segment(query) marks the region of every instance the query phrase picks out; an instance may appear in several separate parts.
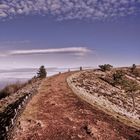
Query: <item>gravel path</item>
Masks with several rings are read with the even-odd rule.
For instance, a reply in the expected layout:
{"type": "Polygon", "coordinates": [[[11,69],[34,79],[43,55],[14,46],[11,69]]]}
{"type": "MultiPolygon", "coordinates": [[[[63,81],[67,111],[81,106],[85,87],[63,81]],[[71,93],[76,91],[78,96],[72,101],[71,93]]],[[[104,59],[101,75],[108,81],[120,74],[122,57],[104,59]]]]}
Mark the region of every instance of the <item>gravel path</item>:
{"type": "Polygon", "coordinates": [[[131,137],[138,139],[138,135],[135,129],[130,128],[115,120],[111,117],[100,111],[94,108],[88,104],[78,98],[67,85],[66,78],[73,73],[69,72],[69,73],[62,74],[51,77],[43,81],[38,94],[34,96],[27,106],[25,110],[19,119],[19,124],[15,130],[13,136],[13,140],[97,140],[123,140],[133,138],[131,137]]]}

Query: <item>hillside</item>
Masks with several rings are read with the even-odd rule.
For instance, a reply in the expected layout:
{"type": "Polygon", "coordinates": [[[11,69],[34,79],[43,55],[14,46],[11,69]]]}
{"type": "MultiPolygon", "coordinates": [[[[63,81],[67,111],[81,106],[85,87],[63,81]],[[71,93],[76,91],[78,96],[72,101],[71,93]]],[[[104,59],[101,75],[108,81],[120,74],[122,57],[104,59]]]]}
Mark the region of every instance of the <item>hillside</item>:
{"type": "MultiPolygon", "coordinates": [[[[62,74],[56,75],[44,80],[38,90],[38,92],[27,105],[26,108],[21,116],[17,121],[17,126],[14,130],[12,140],[30,140],[28,139],[37,140],[73,140],[93,140],[97,139],[102,140],[127,140],[132,139],[139,140],[139,130],[133,127],[128,126],[124,124],[117,120],[109,114],[97,107],[90,105],[76,96],[68,85],[66,80],[76,75],[78,80],[81,76],[79,78],[79,74],[88,73],[85,71],[78,73],[73,72],[69,72],[62,74]]],[[[91,76],[87,77],[83,78],[88,80],[91,76]]]]}
{"type": "Polygon", "coordinates": [[[126,124],[127,125],[140,129],[140,92],[137,93],[137,96],[134,97],[135,105],[135,109],[133,112],[133,105],[131,93],[128,94],[125,89],[125,85],[129,83],[126,82],[130,82],[131,85],[128,86],[130,86],[134,83],[138,86],[140,86],[140,81],[139,77],[134,77],[134,75],[130,73],[128,69],[124,68],[122,69],[113,69],[112,71],[104,72],[103,72],[99,70],[92,70],[84,71],[77,73],[76,73],[70,77],[69,76],[68,82],[70,86],[77,95],[92,105],[115,117],[118,120],[126,124]],[[120,70],[124,72],[124,76],[123,81],[121,84],[114,85],[113,83],[112,76],[116,71],[116,70],[120,70]]]}

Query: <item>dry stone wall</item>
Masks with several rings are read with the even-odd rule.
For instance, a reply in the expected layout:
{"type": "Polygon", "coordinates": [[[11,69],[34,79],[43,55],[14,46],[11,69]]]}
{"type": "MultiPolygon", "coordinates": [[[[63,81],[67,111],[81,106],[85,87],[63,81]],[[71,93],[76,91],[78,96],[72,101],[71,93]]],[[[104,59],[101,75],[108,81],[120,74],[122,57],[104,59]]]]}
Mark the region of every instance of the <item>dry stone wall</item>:
{"type": "Polygon", "coordinates": [[[0,140],[9,140],[11,136],[12,132],[12,131],[18,122],[17,123],[17,118],[18,118],[25,108],[27,104],[37,92],[38,89],[41,82],[42,81],[38,81],[32,84],[28,87],[28,91],[26,87],[24,90],[24,88],[20,91],[18,91],[18,93],[19,95],[21,91],[22,96],[21,96],[16,100],[10,104],[1,112],[0,113],[0,140]],[[23,93],[24,91],[24,95],[23,93]]]}

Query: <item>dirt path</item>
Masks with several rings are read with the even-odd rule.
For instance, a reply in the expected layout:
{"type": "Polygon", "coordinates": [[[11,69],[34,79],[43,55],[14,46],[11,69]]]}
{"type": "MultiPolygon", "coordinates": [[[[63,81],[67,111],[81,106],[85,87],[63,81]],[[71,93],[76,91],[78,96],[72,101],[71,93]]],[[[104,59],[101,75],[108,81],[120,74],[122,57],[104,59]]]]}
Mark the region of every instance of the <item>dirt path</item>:
{"type": "Polygon", "coordinates": [[[72,140],[70,139],[77,140],[96,140],[94,139],[101,140],[124,140],[130,138],[136,134],[135,129],[129,128],[118,122],[109,116],[98,110],[93,108],[88,104],[80,100],[71,90],[66,83],[66,78],[72,73],[66,73],[60,75],[54,76],[48,79],[44,80],[40,88],[40,92],[36,95],[33,98],[27,106],[20,118],[18,127],[16,128],[13,136],[13,140],[72,140]]]}

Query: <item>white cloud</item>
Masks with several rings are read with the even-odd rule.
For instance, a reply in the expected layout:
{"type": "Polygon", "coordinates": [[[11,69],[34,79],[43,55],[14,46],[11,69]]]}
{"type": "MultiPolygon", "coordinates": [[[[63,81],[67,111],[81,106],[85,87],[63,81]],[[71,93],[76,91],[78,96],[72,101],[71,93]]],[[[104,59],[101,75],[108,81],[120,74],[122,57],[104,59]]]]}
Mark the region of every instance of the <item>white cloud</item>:
{"type": "Polygon", "coordinates": [[[11,51],[10,50],[9,55],[27,55],[42,54],[51,54],[55,53],[60,54],[62,53],[67,54],[71,54],[79,56],[82,56],[92,51],[85,47],[70,47],[68,48],[60,48],[46,49],[38,49],[24,50],[17,50],[11,51]]]}
{"type": "Polygon", "coordinates": [[[17,12],[18,14],[22,14],[23,12],[23,10],[22,9],[18,9],[17,12]]]}
{"type": "Polygon", "coordinates": [[[32,14],[41,14],[45,15],[50,14],[55,15],[57,18],[62,20],[67,19],[80,19],[84,18],[97,19],[104,19],[108,18],[126,16],[128,15],[140,13],[140,7],[139,9],[140,4],[140,0],[17,0],[11,0],[13,1],[7,0],[3,0],[0,4],[0,17],[7,17],[15,16],[21,14],[27,15],[32,14]]]}
{"type": "Polygon", "coordinates": [[[12,14],[16,14],[16,11],[13,7],[9,9],[9,12],[12,14]]]}
{"type": "Polygon", "coordinates": [[[8,15],[4,12],[0,11],[0,18],[8,17],[6,16],[8,15]]]}
{"type": "Polygon", "coordinates": [[[6,4],[0,4],[0,9],[8,9],[10,7],[6,4]]]}

